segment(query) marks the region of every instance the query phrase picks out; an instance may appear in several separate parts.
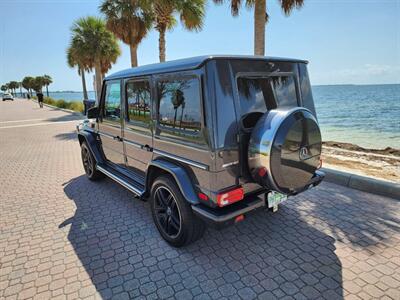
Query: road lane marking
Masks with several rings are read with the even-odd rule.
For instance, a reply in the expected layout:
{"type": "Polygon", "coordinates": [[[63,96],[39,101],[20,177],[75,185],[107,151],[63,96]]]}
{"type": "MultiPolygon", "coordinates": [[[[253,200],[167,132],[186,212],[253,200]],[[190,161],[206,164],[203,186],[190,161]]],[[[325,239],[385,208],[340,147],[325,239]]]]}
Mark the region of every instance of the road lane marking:
{"type": "Polygon", "coordinates": [[[30,124],[16,125],[12,126],[8,126],[0,127],[0,129],[9,129],[13,128],[28,127],[38,126],[47,125],[58,124],[62,124],[74,122],[76,124],[81,120],[73,120],[71,121],[66,121],[48,122],[42,123],[30,124]]]}
{"type": "Polygon", "coordinates": [[[11,123],[27,122],[32,121],[45,121],[49,119],[28,119],[26,120],[21,120],[5,121],[0,121],[0,124],[11,123]]]}

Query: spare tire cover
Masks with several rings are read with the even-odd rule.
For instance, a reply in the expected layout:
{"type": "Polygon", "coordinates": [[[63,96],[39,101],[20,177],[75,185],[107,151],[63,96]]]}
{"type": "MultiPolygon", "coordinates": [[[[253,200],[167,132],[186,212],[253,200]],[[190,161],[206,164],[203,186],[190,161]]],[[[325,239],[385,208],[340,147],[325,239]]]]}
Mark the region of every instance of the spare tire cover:
{"type": "Polygon", "coordinates": [[[321,148],[322,146],[321,135],[318,123],[313,114],[308,110],[298,106],[297,108],[277,109],[266,112],[258,121],[251,134],[248,155],[249,170],[254,180],[261,185],[265,187],[282,193],[289,194],[306,186],[314,174],[320,163],[321,148]]]}

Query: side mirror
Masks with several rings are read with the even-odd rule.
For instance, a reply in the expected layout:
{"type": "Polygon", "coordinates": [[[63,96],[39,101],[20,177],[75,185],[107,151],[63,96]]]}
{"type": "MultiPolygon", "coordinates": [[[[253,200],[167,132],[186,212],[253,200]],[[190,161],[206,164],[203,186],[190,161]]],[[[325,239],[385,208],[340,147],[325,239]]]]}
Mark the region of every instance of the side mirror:
{"type": "Polygon", "coordinates": [[[97,118],[99,115],[99,108],[97,107],[92,107],[87,110],[87,117],[88,119],[97,118]]]}

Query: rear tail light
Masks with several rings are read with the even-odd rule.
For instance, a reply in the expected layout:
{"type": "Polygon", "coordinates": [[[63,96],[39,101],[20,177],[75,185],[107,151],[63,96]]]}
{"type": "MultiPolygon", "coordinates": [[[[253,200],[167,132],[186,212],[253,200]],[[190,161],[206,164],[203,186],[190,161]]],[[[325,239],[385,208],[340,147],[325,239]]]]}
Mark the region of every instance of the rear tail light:
{"type": "Polygon", "coordinates": [[[244,197],[244,191],[242,187],[229,191],[217,195],[217,203],[219,207],[221,207],[234,203],[243,199],[244,197]]]}
{"type": "Polygon", "coordinates": [[[207,195],[203,193],[199,192],[198,195],[199,198],[204,201],[208,201],[209,200],[207,195]]]}

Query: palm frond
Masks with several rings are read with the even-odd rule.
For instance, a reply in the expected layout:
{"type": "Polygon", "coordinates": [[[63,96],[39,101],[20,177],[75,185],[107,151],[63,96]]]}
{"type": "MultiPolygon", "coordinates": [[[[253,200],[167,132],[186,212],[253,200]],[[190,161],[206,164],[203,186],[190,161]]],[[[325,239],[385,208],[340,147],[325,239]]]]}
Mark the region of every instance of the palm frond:
{"type": "Polygon", "coordinates": [[[286,16],[289,16],[293,9],[301,9],[304,4],[304,0],[279,0],[280,4],[281,7],[286,16]]]}

